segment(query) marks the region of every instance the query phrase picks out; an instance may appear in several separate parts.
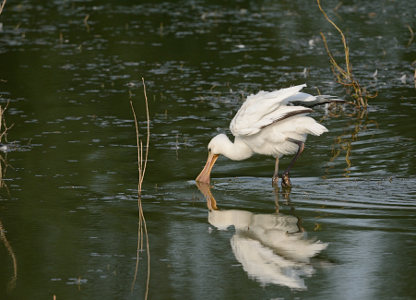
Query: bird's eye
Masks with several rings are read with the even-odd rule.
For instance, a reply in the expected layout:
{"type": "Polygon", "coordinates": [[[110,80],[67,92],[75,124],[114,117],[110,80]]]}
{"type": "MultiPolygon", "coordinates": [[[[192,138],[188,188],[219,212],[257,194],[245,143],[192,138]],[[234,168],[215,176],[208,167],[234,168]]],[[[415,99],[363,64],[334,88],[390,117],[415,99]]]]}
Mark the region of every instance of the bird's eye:
{"type": "Polygon", "coordinates": [[[211,148],[208,148],[208,152],[211,152],[211,148]]]}

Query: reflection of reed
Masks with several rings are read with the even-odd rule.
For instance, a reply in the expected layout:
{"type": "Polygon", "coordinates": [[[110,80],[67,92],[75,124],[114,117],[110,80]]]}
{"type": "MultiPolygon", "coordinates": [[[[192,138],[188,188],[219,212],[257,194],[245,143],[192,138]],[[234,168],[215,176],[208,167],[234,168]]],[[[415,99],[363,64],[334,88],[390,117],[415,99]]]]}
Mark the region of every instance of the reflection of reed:
{"type": "MultiPolygon", "coordinates": [[[[13,250],[10,244],[7,239],[6,235],[6,231],[3,226],[3,225],[0,219],[0,238],[7,250],[12,260],[13,268],[13,274],[11,279],[8,284],[8,290],[9,292],[15,288],[17,279],[17,260],[13,250]]],[[[4,114],[7,109],[9,101],[4,108],[0,106],[0,145],[3,138],[7,141],[7,133],[9,129],[14,125],[8,127],[4,118],[4,114]]],[[[9,194],[8,188],[4,180],[8,166],[7,160],[0,154],[0,189],[5,188],[9,194]]],[[[6,1],[5,0],[0,8],[0,15],[3,8],[6,1]]]]}
{"type": "Polygon", "coordinates": [[[13,268],[13,274],[11,279],[8,284],[8,290],[9,292],[15,288],[17,279],[17,260],[13,250],[9,242],[8,242],[2,222],[0,220],[0,238],[3,243],[5,246],[12,260],[13,268]]]}
{"type": "MultiPolygon", "coordinates": [[[[4,115],[8,107],[9,103],[8,101],[7,103],[4,107],[0,106],[0,145],[5,147],[2,143],[3,138],[7,141],[7,136],[8,130],[12,128],[14,124],[10,125],[12,126],[7,126],[6,121],[4,115]]],[[[9,190],[4,180],[6,174],[7,168],[10,166],[7,162],[7,145],[6,147],[5,158],[0,154],[0,189],[5,188],[9,194],[9,190]]]]}
{"type": "Polygon", "coordinates": [[[136,134],[137,157],[138,167],[138,211],[139,215],[138,230],[137,249],[136,256],[136,262],[134,278],[132,284],[131,290],[133,291],[137,277],[138,272],[139,260],[139,254],[143,251],[144,239],[146,240],[147,269],[147,275],[145,295],[145,299],[148,299],[150,276],[150,251],[148,235],[146,222],[143,211],[142,204],[142,186],[145,173],[147,165],[148,158],[148,154],[150,138],[150,118],[149,114],[148,101],[146,92],[146,88],[144,78],[142,78],[144,92],[146,112],[147,124],[147,135],[146,139],[145,152],[143,152],[143,143],[139,135],[139,127],[136,114],[134,108],[132,101],[130,96],[130,104],[132,111],[134,119],[136,134]]]}
{"type": "Polygon", "coordinates": [[[4,115],[7,110],[9,103],[8,101],[4,107],[4,108],[0,106],[0,144],[1,142],[4,137],[7,142],[7,134],[10,129],[14,126],[14,124],[7,126],[4,116],[4,115]]]}
{"type": "Polygon", "coordinates": [[[342,154],[340,153],[345,153],[345,160],[346,164],[344,176],[349,177],[350,169],[352,165],[351,158],[353,148],[352,143],[358,140],[359,133],[367,130],[370,125],[378,127],[378,123],[374,120],[368,119],[368,110],[360,110],[348,115],[352,122],[345,127],[349,128],[353,126],[352,130],[349,129],[344,131],[345,132],[341,134],[336,137],[334,142],[331,147],[331,157],[327,165],[325,173],[328,175],[329,169],[333,167],[332,163],[342,154]]]}
{"type": "Polygon", "coordinates": [[[10,192],[8,187],[4,179],[6,177],[6,173],[7,169],[9,166],[6,159],[0,154],[0,190],[4,188],[10,196],[10,192]]]}
{"type": "Polygon", "coordinates": [[[327,247],[327,244],[307,238],[299,218],[295,216],[281,214],[277,212],[269,214],[256,214],[248,211],[235,209],[229,210],[219,210],[210,189],[210,185],[198,183],[197,185],[201,192],[205,196],[209,210],[208,219],[209,223],[220,230],[225,230],[230,226],[234,226],[236,232],[230,241],[232,250],[235,256],[249,276],[264,285],[271,284],[286,286],[290,288],[303,290],[307,289],[303,277],[310,277],[315,272],[313,267],[310,263],[310,258],[318,254],[327,247]]]}
{"type": "Polygon", "coordinates": [[[359,83],[354,77],[352,73],[352,66],[350,62],[349,55],[349,48],[344,34],[340,28],[330,19],[321,6],[320,1],[321,0],[317,0],[318,7],[324,16],[327,21],[339,32],[343,44],[345,56],[345,69],[338,64],[329,48],[325,35],[321,31],[320,34],[324,43],[324,46],[329,58],[331,64],[331,68],[336,78],[337,82],[345,87],[350,92],[352,97],[354,100],[353,104],[359,108],[367,108],[368,104],[368,99],[376,97],[377,94],[371,95],[365,90],[367,89],[361,87],[359,83]]]}

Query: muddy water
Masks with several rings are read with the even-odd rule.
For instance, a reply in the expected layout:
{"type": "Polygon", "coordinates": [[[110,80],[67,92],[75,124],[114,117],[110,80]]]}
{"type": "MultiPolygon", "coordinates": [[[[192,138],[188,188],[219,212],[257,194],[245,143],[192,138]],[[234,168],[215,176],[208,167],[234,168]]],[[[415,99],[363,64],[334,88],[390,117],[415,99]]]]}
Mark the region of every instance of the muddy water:
{"type": "MultiPolygon", "coordinates": [[[[307,83],[306,92],[331,94],[349,100],[345,90],[335,82],[319,32],[324,32],[336,57],[342,62],[342,46],[337,34],[323,18],[314,2],[238,1],[171,1],[143,2],[53,1],[48,3],[8,1],[0,18],[0,99],[2,107],[9,101],[6,123],[15,125],[7,132],[11,150],[2,154],[3,183],[0,196],[1,245],[0,299],[63,299],[142,299],[145,291],[146,262],[140,264],[137,282],[131,291],[134,276],[137,240],[137,183],[135,135],[129,101],[131,92],[142,128],[146,125],[141,77],[145,77],[151,115],[151,140],[148,169],[144,183],[143,204],[149,232],[151,267],[149,294],[152,299],[340,299],[407,299],[415,297],[416,170],[414,122],[416,115],[414,73],[415,45],[408,26],[415,30],[415,4],[409,2],[379,1],[337,6],[338,1],[325,1],[324,7],[346,34],[349,42],[354,73],[362,85],[379,94],[372,100],[367,113],[359,113],[349,106],[332,113],[319,108],[312,114],[331,131],[323,136],[309,138],[304,152],[292,172],[293,188],[290,193],[270,187],[274,163],[271,158],[255,157],[239,163],[220,158],[213,171],[213,188],[201,192],[193,180],[204,165],[207,141],[218,132],[228,133],[228,123],[249,93],[307,83]],[[215,198],[219,211],[208,211],[207,204],[215,198]]],[[[286,167],[290,158],[284,158],[281,166],[286,167]]]]}

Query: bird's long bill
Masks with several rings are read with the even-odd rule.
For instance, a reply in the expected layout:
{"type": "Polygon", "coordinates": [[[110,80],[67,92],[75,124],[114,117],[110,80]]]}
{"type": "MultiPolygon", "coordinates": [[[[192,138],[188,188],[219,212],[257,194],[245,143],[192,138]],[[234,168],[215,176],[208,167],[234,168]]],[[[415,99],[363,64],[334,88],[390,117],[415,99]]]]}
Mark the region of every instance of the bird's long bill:
{"type": "Polygon", "coordinates": [[[197,176],[196,181],[199,182],[209,184],[210,182],[210,174],[213,167],[219,155],[209,153],[207,161],[203,169],[199,175],[197,176]]]}

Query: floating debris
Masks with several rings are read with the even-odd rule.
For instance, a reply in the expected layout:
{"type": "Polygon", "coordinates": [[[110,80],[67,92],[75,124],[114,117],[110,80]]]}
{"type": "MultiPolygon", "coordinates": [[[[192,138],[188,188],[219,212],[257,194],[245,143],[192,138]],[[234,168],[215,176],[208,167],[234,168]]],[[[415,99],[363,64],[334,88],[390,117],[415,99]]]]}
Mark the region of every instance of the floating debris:
{"type": "Polygon", "coordinates": [[[9,150],[9,149],[8,145],[0,143],[0,151],[6,153],[4,152],[8,152],[9,150]]]}
{"type": "Polygon", "coordinates": [[[400,78],[401,83],[406,84],[407,80],[407,75],[405,74],[403,74],[400,78]]]}

